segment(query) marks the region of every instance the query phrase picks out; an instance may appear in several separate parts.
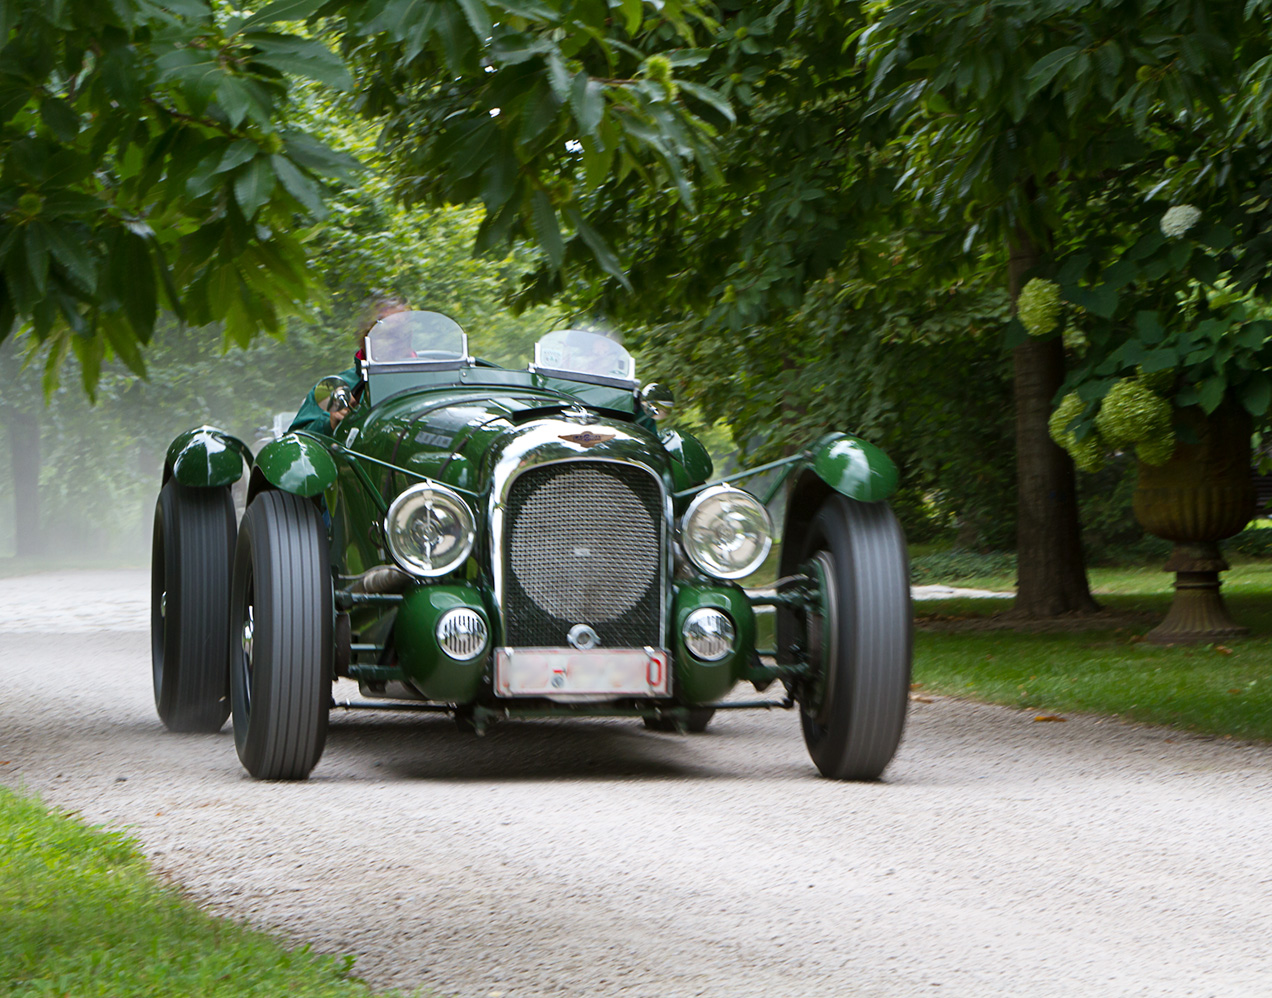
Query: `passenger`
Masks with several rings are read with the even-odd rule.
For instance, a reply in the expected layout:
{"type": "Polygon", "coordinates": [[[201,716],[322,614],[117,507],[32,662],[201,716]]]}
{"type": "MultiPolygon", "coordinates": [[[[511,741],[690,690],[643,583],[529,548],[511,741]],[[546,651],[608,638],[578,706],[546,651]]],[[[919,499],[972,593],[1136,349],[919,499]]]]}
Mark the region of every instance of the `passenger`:
{"type": "MultiPolygon", "coordinates": [[[[366,337],[377,322],[391,315],[410,310],[410,306],[404,298],[396,295],[379,295],[371,300],[357,334],[359,347],[355,353],[355,365],[338,375],[354,393],[355,399],[360,396],[363,388],[358,364],[366,358],[366,337]]],[[[289,427],[289,432],[299,430],[326,435],[330,435],[349,412],[348,408],[333,409],[328,411],[318,404],[312,389],[307,395],[296,416],[289,427]]]]}

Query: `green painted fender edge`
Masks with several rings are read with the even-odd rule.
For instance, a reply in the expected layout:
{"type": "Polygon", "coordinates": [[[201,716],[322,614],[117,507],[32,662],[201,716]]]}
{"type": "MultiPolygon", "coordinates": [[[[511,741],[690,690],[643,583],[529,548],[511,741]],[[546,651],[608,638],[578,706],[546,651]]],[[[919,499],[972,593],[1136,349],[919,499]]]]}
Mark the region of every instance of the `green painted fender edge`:
{"type": "Polygon", "coordinates": [[[821,437],[811,448],[811,466],[816,475],[834,490],[850,498],[865,502],[883,501],[897,489],[898,471],[891,459],[878,447],[864,440],[842,433],[832,433],[821,437]]]}
{"type": "Polygon", "coordinates": [[[713,474],[713,463],[709,453],[697,438],[692,435],[674,430],[666,430],[659,435],[665,449],[672,458],[673,483],[677,492],[705,483],[713,474]]]}
{"type": "Polygon", "coordinates": [[[166,453],[163,476],[164,483],[174,476],[181,485],[195,487],[211,487],[228,486],[241,478],[246,464],[252,461],[251,451],[241,440],[215,427],[205,425],[185,432],[175,438],[166,453]]]}
{"type": "Polygon", "coordinates": [[[280,490],[308,498],[318,495],[335,482],[338,474],[336,464],[324,444],[316,439],[295,433],[289,433],[266,445],[256,457],[253,479],[258,471],[269,484],[280,490]]]}

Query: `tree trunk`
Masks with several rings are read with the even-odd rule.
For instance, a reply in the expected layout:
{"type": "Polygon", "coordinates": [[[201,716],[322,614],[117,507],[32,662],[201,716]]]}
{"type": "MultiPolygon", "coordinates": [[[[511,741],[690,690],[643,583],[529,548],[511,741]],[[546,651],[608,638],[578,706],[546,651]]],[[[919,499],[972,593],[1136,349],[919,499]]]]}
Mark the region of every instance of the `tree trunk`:
{"type": "MultiPolygon", "coordinates": [[[[1081,546],[1074,465],[1068,454],[1051,440],[1047,426],[1053,398],[1065,378],[1063,344],[1059,337],[1029,341],[1013,350],[1017,466],[1018,529],[1017,536],[1018,587],[1015,612],[1026,617],[1047,617],[1075,611],[1090,612],[1100,608],[1090,595],[1081,546]]],[[[1019,232],[1010,250],[1009,285],[1013,310],[1025,275],[1039,263],[1039,249],[1029,236],[1019,232]]]]}

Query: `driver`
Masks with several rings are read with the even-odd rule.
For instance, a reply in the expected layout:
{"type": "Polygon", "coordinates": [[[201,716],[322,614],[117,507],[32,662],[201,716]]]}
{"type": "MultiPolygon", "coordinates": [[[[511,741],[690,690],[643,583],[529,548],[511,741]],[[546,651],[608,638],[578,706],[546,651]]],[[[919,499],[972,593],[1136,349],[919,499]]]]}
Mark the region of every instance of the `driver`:
{"type": "MultiPolygon", "coordinates": [[[[388,316],[411,310],[405,298],[397,295],[383,294],[371,299],[356,335],[360,346],[354,355],[355,365],[337,375],[354,391],[355,398],[360,396],[363,387],[358,369],[358,363],[366,358],[366,339],[373,326],[388,316]]],[[[312,389],[307,395],[296,416],[289,427],[288,432],[299,430],[330,435],[350,411],[346,408],[327,411],[317,404],[312,389]]],[[[408,331],[404,329],[402,333],[407,339],[402,349],[408,353],[410,348],[408,331]]]]}

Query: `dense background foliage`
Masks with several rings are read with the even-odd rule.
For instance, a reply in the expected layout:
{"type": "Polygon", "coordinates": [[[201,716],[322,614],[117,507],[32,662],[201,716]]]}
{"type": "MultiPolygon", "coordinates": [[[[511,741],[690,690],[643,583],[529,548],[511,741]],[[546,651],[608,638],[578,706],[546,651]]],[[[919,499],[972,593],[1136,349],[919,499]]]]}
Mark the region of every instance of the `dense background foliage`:
{"type": "Polygon", "coordinates": [[[1060,395],[1075,389],[1087,407],[1072,428],[1085,435],[1106,392],[1138,368],[1171,372],[1173,403],[1212,408],[1231,395],[1262,421],[1272,400],[1272,361],[1263,298],[1272,284],[1268,175],[1272,50],[1265,0],[1216,5],[1196,0],[716,0],[364,0],[278,0],[251,4],[0,0],[0,337],[8,333],[0,414],[17,452],[41,424],[43,512],[118,505],[130,487],[134,522],[157,451],[176,428],[210,418],[246,433],[295,401],[314,376],[345,364],[348,331],[367,292],[390,288],[456,315],[491,359],[522,363],[534,337],[568,315],[613,323],[642,355],[642,371],[674,382],[696,425],[727,455],[759,459],[790,451],[824,428],[851,428],[885,445],[903,470],[897,505],[911,534],[979,550],[1019,549],[1022,606],[1039,614],[1089,606],[1077,537],[1081,519],[1089,556],[1146,548],[1126,515],[1134,469],[1117,454],[1102,478],[1079,481],[1045,425],[1060,395]],[[1029,278],[1052,279],[1064,294],[1063,322],[1033,338],[1011,316],[1029,278]],[[1187,233],[1163,233],[1162,215],[1187,204],[1200,213],[1187,233]],[[92,410],[69,384],[73,375],[99,400],[92,410]],[[41,410],[39,372],[57,404],[41,410]]]}

